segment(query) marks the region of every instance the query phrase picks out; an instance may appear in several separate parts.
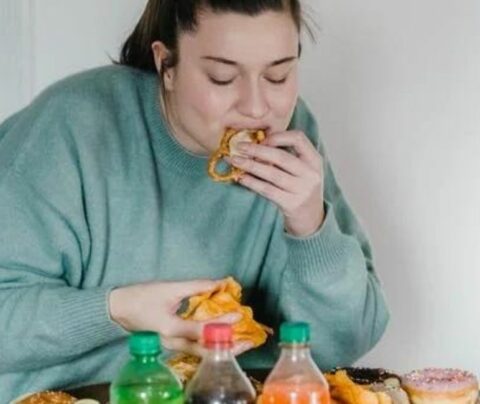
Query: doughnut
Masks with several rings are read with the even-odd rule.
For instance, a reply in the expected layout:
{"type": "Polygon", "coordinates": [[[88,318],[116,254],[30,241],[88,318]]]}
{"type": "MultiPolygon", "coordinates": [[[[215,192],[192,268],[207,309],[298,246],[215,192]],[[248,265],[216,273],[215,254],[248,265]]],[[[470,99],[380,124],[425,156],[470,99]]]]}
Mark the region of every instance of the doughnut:
{"type": "Polygon", "coordinates": [[[402,377],[402,385],[409,395],[410,399],[413,404],[475,404],[478,396],[478,380],[473,374],[463,370],[457,369],[428,368],[421,370],[416,370],[407,374],[402,377]]]}

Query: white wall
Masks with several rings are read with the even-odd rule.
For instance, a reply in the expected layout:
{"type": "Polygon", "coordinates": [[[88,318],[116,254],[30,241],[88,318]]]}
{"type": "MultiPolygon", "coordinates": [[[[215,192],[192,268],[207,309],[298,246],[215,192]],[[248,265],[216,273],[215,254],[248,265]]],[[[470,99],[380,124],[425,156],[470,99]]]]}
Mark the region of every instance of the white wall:
{"type": "Polygon", "coordinates": [[[108,57],[117,58],[120,45],[134,25],[144,7],[146,1],[140,0],[84,0],[80,1],[68,0],[34,0],[35,16],[35,36],[36,72],[34,87],[36,93],[50,83],[67,74],[110,62],[108,57]]]}
{"type": "Polygon", "coordinates": [[[31,38],[32,33],[31,26],[31,22],[33,17],[31,8],[28,0],[0,0],[0,120],[1,121],[7,116],[28,103],[31,98],[32,90],[33,62],[31,58],[33,48],[31,38]]]}
{"type": "MultiPolygon", "coordinates": [[[[302,91],[316,113],[340,182],[370,234],[376,251],[376,262],[392,309],[392,320],[386,336],[372,353],[362,360],[364,364],[387,367],[400,371],[426,366],[459,366],[480,373],[480,307],[477,295],[480,278],[480,158],[480,64],[480,2],[476,0],[348,0],[309,0],[321,29],[316,47],[307,46],[303,68],[302,91]]],[[[0,120],[19,107],[48,84],[72,72],[108,62],[107,54],[115,56],[121,41],[132,26],[145,4],[145,0],[40,0],[0,0],[0,55],[6,47],[17,59],[0,63],[0,120]],[[5,35],[4,15],[13,8],[28,26],[33,44],[25,50],[25,31],[20,24],[10,24],[9,34],[5,35]],[[27,3],[27,10],[17,11],[27,3]]]]}
{"type": "Polygon", "coordinates": [[[477,0],[388,0],[341,1],[323,0],[316,4],[317,17],[322,29],[318,46],[307,57],[305,71],[309,86],[304,87],[304,93],[315,107],[343,188],[362,217],[376,248],[377,264],[392,308],[392,322],[385,338],[363,362],[372,365],[379,364],[397,369],[408,369],[427,365],[464,367],[480,373],[480,300],[477,296],[480,282],[480,4],[477,0]]]}

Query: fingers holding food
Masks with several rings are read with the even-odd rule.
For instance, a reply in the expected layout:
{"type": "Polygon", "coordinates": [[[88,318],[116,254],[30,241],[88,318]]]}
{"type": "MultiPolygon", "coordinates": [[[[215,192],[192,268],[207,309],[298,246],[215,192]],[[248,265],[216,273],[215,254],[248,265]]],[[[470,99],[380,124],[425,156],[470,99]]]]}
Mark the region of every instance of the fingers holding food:
{"type": "Polygon", "coordinates": [[[242,142],[250,142],[259,144],[265,140],[266,136],[264,130],[244,130],[238,131],[234,129],[228,129],[222,137],[219,148],[211,155],[208,164],[208,174],[215,182],[223,182],[238,181],[244,172],[243,170],[237,167],[231,166],[228,171],[222,173],[217,171],[218,164],[225,158],[242,155],[238,148],[238,144],[242,142]]]}
{"type": "MultiPolygon", "coordinates": [[[[233,278],[229,277],[219,282],[215,289],[190,297],[187,308],[181,315],[185,324],[201,328],[209,322],[227,322],[232,324],[234,344],[232,348],[232,354],[238,355],[248,350],[262,345],[273,331],[268,327],[255,321],[252,308],[241,304],[241,286],[233,278]]],[[[168,364],[177,375],[184,383],[192,377],[196,370],[200,361],[201,352],[191,355],[179,353],[168,360],[168,364]]]]}

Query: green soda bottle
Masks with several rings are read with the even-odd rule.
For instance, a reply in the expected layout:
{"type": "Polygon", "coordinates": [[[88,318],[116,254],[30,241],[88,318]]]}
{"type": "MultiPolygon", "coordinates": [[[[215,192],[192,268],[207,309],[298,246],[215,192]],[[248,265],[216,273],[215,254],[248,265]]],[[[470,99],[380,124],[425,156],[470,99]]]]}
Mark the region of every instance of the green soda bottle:
{"type": "Polygon", "coordinates": [[[135,332],[129,337],[129,350],[132,357],[128,363],[121,369],[119,373],[110,386],[110,404],[184,404],[184,398],[182,385],[165,364],[158,358],[161,352],[160,339],[158,333],[147,331],[135,332]]]}

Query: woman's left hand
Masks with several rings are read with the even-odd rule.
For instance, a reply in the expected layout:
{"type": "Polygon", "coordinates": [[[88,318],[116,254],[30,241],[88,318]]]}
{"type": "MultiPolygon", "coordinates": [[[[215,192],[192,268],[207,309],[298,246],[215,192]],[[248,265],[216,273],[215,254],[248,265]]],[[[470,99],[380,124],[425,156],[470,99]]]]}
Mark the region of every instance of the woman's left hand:
{"type": "Polygon", "coordinates": [[[324,181],[323,164],[323,159],[303,132],[299,131],[287,131],[270,134],[262,144],[257,144],[244,142],[240,143],[238,149],[244,157],[233,157],[230,163],[246,172],[239,178],[239,183],[270,200],[280,208],[285,218],[285,227],[287,232],[295,236],[308,236],[317,231],[323,222],[325,214],[323,200],[324,181]],[[294,154],[278,147],[288,147],[294,150],[294,154]]]}

